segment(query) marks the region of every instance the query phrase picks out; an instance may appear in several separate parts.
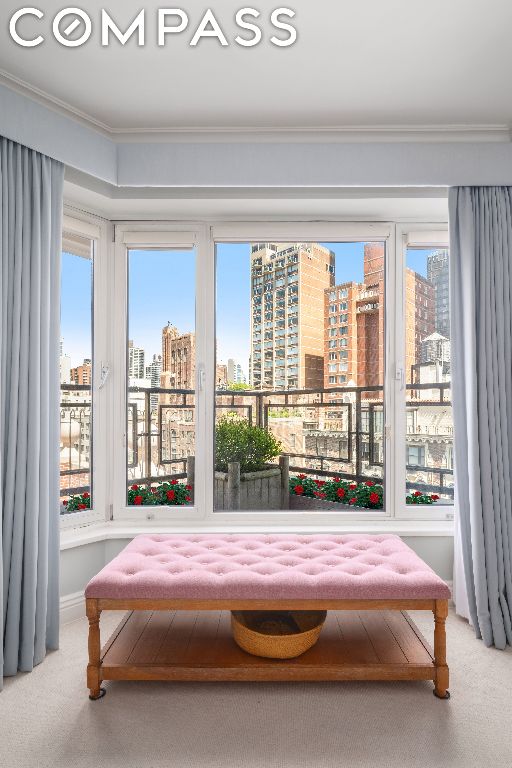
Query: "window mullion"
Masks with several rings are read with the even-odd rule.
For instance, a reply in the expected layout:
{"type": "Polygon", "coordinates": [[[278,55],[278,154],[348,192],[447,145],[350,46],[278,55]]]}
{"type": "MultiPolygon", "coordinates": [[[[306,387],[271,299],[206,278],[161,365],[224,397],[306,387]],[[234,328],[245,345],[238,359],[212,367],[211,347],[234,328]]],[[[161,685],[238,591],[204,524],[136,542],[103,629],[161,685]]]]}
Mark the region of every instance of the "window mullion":
{"type": "Polygon", "coordinates": [[[213,509],[213,484],[211,480],[213,471],[213,412],[215,376],[215,269],[213,249],[208,226],[204,226],[197,232],[196,253],[196,289],[197,293],[196,304],[196,458],[195,485],[195,504],[201,517],[210,517],[213,509]]]}
{"type": "Polygon", "coordinates": [[[404,231],[402,227],[396,225],[395,230],[394,257],[394,284],[395,288],[394,315],[394,341],[395,349],[393,379],[390,383],[392,387],[394,396],[392,439],[394,460],[389,472],[393,474],[394,497],[393,510],[394,517],[401,515],[405,501],[405,483],[406,479],[405,464],[405,444],[406,398],[405,343],[406,326],[405,295],[404,231]]]}

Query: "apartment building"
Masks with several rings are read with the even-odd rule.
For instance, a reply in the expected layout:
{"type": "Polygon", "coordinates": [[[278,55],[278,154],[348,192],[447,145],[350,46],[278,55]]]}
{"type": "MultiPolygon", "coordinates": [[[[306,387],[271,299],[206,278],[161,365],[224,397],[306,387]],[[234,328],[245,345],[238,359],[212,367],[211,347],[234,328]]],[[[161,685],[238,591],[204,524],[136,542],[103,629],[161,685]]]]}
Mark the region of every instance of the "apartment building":
{"type": "MultiPolygon", "coordinates": [[[[162,330],[161,387],[173,389],[195,389],[195,365],[196,361],[195,344],[195,333],[190,332],[182,334],[173,324],[168,323],[162,330]]],[[[215,383],[217,388],[226,388],[228,379],[228,368],[226,364],[217,363],[216,368],[215,383]]]]}
{"type": "Polygon", "coordinates": [[[450,335],[449,291],[449,253],[448,249],[439,249],[428,255],[427,260],[427,278],[433,284],[435,291],[435,328],[436,332],[449,339],[450,335]]]}
{"type": "Polygon", "coordinates": [[[129,379],[145,379],[145,350],[142,348],[134,346],[134,342],[129,339],[128,346],[128,373],[129,379]]]}
{"type": "Polygon", "coordinates": [[[70,369],[70,382],[77,385],[81,385],[92,386],[92,361],[89,359],[84,359],[83,364],[79,366],[70,369]]]}
{"type": "MultiPolygon", "coordinates": [[[[324,387],[352,386],[363,387],[381,386],[384,380],[385,252],[384,243],[367,243],[364,247],[364,279],[363,283],[349,282],[337,285],[324,292],[324,387]]],[[[407,267],[405,278],[406,330],[406,370],[409,376],[413,366],[421,360],[423,340],[432,334],[435,328],[435,286],[427,279],[407,267]]]]}
{"type": "Polygon", "coordinates": [[[256,389],[283,389],[322,388],[324,379],[323,338],[324,316],[323,298],[325,290],[334,285],[334,254],[327,248],[316,243],[256,243],[251,246],[251,305],[250,328],[251,350],[249,382],[256,389]]]}

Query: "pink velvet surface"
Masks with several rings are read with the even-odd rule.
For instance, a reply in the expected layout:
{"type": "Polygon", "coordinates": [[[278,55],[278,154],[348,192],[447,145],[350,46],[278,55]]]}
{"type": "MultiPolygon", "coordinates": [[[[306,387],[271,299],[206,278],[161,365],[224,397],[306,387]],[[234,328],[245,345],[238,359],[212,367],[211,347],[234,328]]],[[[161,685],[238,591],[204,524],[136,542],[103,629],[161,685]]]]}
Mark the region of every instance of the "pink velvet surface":
{"type": "Polygon", "coordinates": [[[450,596],[449,588],[397,535],[346,535],[234,534],[139,535],[90,581],[86,589],[86,597],[135,599],[142,598],[167,599],[177,598],[198,599],[393,599],[446,598],[450,596]]]}
{"type": "Polygon", "coordinates": [[[341,599],[446,598],[450,596],[450,588],[398,536],[349,534],[341,536],[277,534],[186,534],[138,536],[90,581],[85,591],[86,597],[170,599],[174,598],[263,600],[284,599],[341,599]]]}

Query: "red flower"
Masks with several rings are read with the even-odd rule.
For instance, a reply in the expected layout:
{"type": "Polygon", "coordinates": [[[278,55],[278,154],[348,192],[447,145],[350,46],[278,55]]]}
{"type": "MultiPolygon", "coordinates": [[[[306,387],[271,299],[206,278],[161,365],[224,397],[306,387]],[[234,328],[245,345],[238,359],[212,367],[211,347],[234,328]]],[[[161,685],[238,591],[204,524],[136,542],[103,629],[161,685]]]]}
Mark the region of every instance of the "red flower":
{"type": "Polygon", "coordinates": [[[190,500],[191,502],[191,498],[190,496],[186,496],[185,499],[185,501],[189,502],[190,500]]]}
{"type": "Polygon", "coordinates": [[[418,491],[417,491],[412,494],[416,497],[418,497],[422,495],[422,492],[418,491]]]}
{"type": "Polygon", "coordinates": [[[67,500],[63,500],[63,505],[66,506],[68,505],[68,501],[67,500]]]}
{"type": "Polygon", "coordinates": [[[357,483],[353,482],[349,485],[349,487],[352,491],[353,490],[357,488],[357,483]]]}
{"type": "Polygon", "coordinates": [[[186,484],[185,489],[190,491],[191,489],[192,491],[192,485],[187,485],[186,484]]]}
{"type": "Polygon", "coordinates": [[[152,488],[151,491],[153,494],[157,494],[158,493],[158,489],[156,488],[152,488]]]}
{"type": "Polygon", "coordinates": [[[173,490],[169,490],[166,494],[168,500],[174,500],[175,498],[175,493],[173,490]]]}
{"type": "Polygon", "coordinates": [[[435,501],[439,500],[440,496],[436,494],[432,494],[431,497],[432,500],[435,501]]]}
{"type": "Polygon", "coordinates": [[[174,479],[170,481],[172,485],[174,485],[178,483],[179,482],[175,479],[174,479]]]}
{"type": "Polygon", "coordinates": [[[138,490],[138,485],[132,485],[131,488],[131,490],[136,491],[138,490]]]}
{"type": "Polygon", "coordinates": [[[294,492],[298,495],[299,495],[303,494],[304,490],[304,487],[301,485],[296,485],[294,488],[294,492]]]}
{"type": "Polygon", "coordinates": [[[83,498],[89,498],[90,494],[88,492],[84,492],[83,494],[83,498]]]}
{"type": "Polygon", "coordinates": [[[349,504],[355,504],[357,500],[356,497],[354,497],[349,500],[349,504]]]}
{"type": "Polygon", "coordinates": [[[82,503],[78,504],[78,509],[83,510],[81,509],[86,509],[86,505],[82,503]]]}
{"type": "Polygon", "coordinates": [[[326,494],[318,491],[317,491],[313,493],[315,494],[314,495],[319,498],[325,498],[326,494]]]}
{"type": "Polygon", "coordinates": [[[306,479],[306,475],[304,474],[299,474],[298,477],[298,479],[302,479],[300,480],[306,479]]]}
{"type": "Polygon", "coordinates": [[[339,498],[343,498],[345,496],[346,492],[344,488],[338,488],[336,492],[336,493],[339,498]]]}
{"type": "Polygon", "coordinates": [[[134,497],[134,504],[137,505],[141,505],[143,500],[143,497],[139,495],[134,497]]]}
{"type": "Polygon", "coordinates": [[[325,485],[325,481],[320,480],[316,480],[314,481],[318,487],[325,485]]]}
{"type": "Polygon", "coordinates": [[[341,481],[341,478],[339,477],[335,477],[334,476],[333,481],[337,483],[341,481]]]}
{"type": "Polygon", "coordinates": [[[374,486],[375,483],[372,481],[366,481],[365,484],[366,486],[370,487],[374,486]]]}
{"type": "Polygon", "coordinates": [[[369,497],[370,504],[371,503],[375,504],[378,503],[380,500],[380,498],[378,494],[374,492],[372,492],[369,497]]]}

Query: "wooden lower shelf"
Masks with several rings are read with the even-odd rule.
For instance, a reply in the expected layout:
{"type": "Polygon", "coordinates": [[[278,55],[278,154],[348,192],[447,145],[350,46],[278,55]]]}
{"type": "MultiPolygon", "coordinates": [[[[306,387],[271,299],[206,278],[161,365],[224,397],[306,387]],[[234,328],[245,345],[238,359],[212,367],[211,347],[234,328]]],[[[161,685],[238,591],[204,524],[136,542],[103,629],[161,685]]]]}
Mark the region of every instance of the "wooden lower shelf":
{"type": "Polygon", "coordinates": [[[127,614],[101,652],[100,678],[104,680],[246,681],[403,680],[436,680],[432,650],[408,615],[400,611],[329,611],[317,644],[300,657],[288,660],[264,659],[249,655],[238,647],[232,637],[229,611],[134,611],[127,614]]]}

